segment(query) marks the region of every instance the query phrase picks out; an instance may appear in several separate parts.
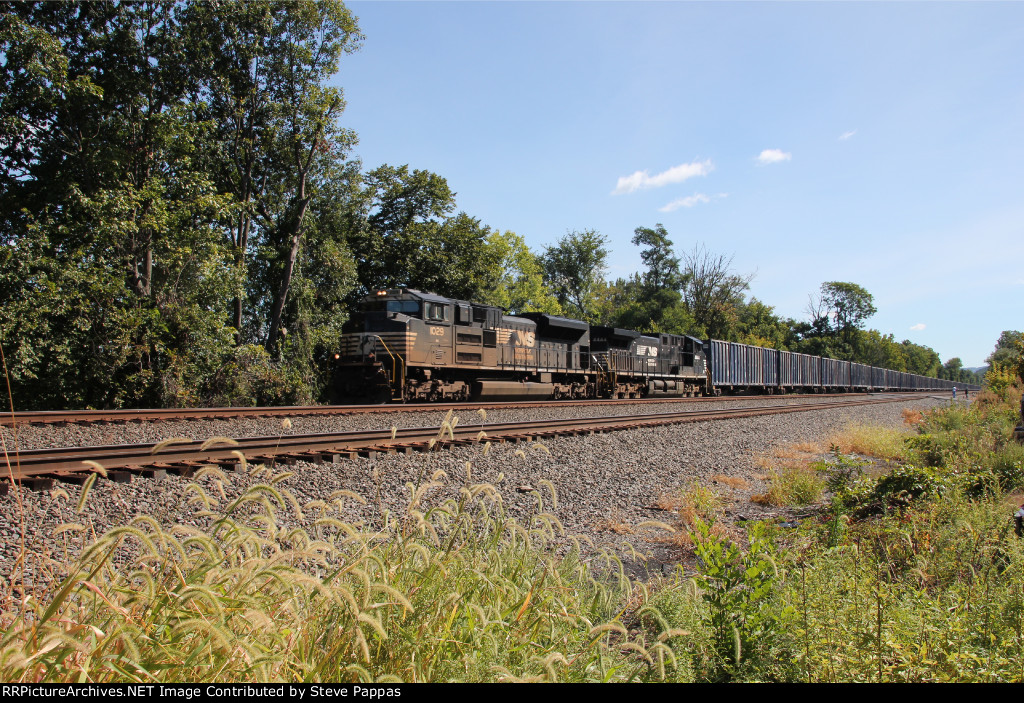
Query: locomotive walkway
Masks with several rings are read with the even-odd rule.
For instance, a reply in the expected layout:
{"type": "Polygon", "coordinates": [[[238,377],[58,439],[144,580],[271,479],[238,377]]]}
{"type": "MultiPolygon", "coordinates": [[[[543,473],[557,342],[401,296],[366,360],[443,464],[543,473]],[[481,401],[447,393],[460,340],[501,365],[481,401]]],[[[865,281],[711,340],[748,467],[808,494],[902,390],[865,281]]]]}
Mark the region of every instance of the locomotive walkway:
{"type": "MultiPolygon", "coordinates": [[[[0,484],[4,491],[13,481],[32,489],[47,490],[58,481],[81,484],[96,472],[113,481],[128,482],[134,477],[163,478],[169,473],[186,476],[205,466],[216,466],[226,470],[244,470],[247,464],[292,465],[298,462],[337,463],[360,456],[372,458],[381,453],[408,453],[437,450],[449,446],[475,443],[536,441],[547,437],[598,433],[652,426],[799,412],[903,401],[935,395],[931,393],[846,396],[830,400],[770,406],[706,410],[692,409],[675,412],[501,423],[474,424],[463,426],[447,422],[440,428],[430,427],[253,437],[240,439],[214,438],[203,442],[181,439],[156,443],[62,448],[23,451],[9,456],[0,469],[6,480],[0,484]]],[[[461,409],[478,405],[458,404],[461,409]]]]}

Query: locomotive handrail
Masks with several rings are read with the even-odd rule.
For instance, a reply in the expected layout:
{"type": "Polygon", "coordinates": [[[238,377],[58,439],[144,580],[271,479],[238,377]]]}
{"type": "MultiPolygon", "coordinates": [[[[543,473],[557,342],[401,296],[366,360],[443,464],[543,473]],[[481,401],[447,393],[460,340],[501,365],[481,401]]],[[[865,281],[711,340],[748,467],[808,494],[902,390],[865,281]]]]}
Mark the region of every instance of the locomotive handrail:
{"type": "Polygon", "coordinates": [[[404,360],[400,354],[393,353],[388,346],[380,336],[374,334],[373,338],[381,344],[392,361],[392,374],[391,379],[395,386],[394,390],[397,391],[397,396],[392,397],[399,400],[404,397],[404,360]],[[401,365],[401,373],[396,376],[396,362],[401,365]],[[394,382],[397,377],[397,383],[394,382]]]}

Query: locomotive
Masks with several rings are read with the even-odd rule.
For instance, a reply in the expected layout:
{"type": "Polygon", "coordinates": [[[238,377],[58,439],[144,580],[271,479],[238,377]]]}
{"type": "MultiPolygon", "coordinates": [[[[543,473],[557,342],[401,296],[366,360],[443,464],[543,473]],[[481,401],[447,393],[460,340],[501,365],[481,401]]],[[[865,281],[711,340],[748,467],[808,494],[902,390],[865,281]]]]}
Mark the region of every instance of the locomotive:
{"type": "Polygon", "coordinates": [[[603,326],[545,313],[506,314],[498,307],[444,297],[410,288],[383,289],[365,297],[344,328],[339,350],[334,354],[334,395],[339,399],[379,402],[606,398],[679,397],[741,392],[802,392],[949,389],[953,382],[849,362],[730,342],[663,333],[654,334],[603,326]]]}
{"type": "Polygon", "coordinates": [[[698,395],[704,392],[707,382],[707,364],[702,340],[682,335],[647,335],[625,329],[592,326],[585,322],[543,313],[506,314],[498,307],[447,298],[407,288],[380,290],[365,298],[343,332],[339,351],[335,355],[335,393],[341,398],[405,401],[426,400],[509,400],[516,399],[627,398],[698,395]]]}

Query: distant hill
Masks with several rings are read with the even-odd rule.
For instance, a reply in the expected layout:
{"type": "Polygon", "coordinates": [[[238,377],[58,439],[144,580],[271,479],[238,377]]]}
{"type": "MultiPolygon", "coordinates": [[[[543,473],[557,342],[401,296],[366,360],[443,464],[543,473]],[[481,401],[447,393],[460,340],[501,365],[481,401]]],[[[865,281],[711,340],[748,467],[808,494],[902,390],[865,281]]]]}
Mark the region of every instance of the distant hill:
{"type": "Polygon", "coordinates": [[[977,373],[985,373],[989,369],[988,365],[977,367],[964,367],[965,370],[977,373]]]}

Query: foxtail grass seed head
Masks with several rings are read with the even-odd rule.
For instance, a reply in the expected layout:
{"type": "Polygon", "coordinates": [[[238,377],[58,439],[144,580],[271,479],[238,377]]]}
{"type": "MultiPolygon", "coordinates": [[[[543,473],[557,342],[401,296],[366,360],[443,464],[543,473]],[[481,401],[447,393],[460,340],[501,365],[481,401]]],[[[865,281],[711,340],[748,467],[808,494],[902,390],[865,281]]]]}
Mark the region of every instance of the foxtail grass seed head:
{"type": "Polygon", "coordinates": [[[102,465],[95,461],[91,460],[83,460],[82,463],[87,466],[91,468],[98,474],[105,478],[108,476],[107,471],[102,465]]]}
{"type": "Polygon", "coordinates": [[[184,437],[174,437],[172,438],[164,439],[154,445],[153,449],[151,450],[151,454],[156,454],[169,446],[177,444],[187,444],[192,442],[194,440],[184,437]]]}
{"type": "Polygon", "coordinates": [[[99,474],[93,473],[85,480],[82,486],[82,490],[76,508],[76,513],[80,514],[83,512],[88,495],[99,474]]]}
{"type": "Polygon", "coordinates": [[[286,417],[282,420],[281,425],[283,430],[288,430],[292,429],[293,424],[291,419],[286,417]]]}
{"type": "Polygon", "coordinates": [[[208,439],[202,443],[201,450],[205,451],[216,446],[238,446],[238,441],[232,438],[223,436],[216,436],[208,439]]]}

